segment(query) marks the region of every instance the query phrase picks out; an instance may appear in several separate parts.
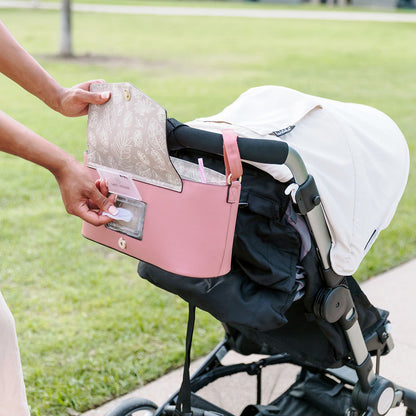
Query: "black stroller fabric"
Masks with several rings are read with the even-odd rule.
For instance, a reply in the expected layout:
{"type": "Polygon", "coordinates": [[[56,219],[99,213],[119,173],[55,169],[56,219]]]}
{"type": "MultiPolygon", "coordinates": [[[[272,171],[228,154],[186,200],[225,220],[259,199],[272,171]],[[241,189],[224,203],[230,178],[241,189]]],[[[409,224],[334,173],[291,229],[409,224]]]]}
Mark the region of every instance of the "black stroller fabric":
{"type": "MultiPolygon", "coordinates": [[[[284,192],[288,185],[280,183],[267,174],[249,165],[245,165],[233,250],[232,270],[226,275],[213,278],[191,278],[173,274],[143,262],[139,263],[138,274],[157,286],[181,297],[188,302],[210,313],[224,325],[233,349],[244,354],[256,353],[265,354],[290,353],[294,362],[320,368],[343,365],[342,360],[348,353],[348,347],[341,330],[338,326],[316,319],[312,312],[314,299],[322,284],[317,256],[314,249],[310,250],[300,263],[306,272],[304,295],[300,300],[294,301],[297,290],[296,271],[302,248],[302,239],[296,228],[288,220],[288,207],[291,202],[284,192]]],[[[386,319],[368,301],[352,277],[348,281],[357,308],[362,329],[372,330],[386,319]]],[[[195,162],[203,156],[205,166],[221,172],[223,168],[222,160],[212,155],[182,149],[174,155],[195,162]]]]}
{"type": "Polygon", "coordinates": [[[289,389],[278,398],[268,405],[251,405],[246,407],[240,416],[339,416],[345,416],[347,410],[351,405],[351,399],[352,391],[340,383],[323,375],[317,375],[309,372],[305,372],[300,379],[295,382],[289,389]]]}
{"type": "MultiPolygon", "coordinates": [[[[234,241],[232,269],[227,275],[214,278],[198,279],[175,275],[142,262],[139,266],[139,274],[154,284],[180,296],[200,308],[209,312],[220,321],[236,325],[240,324],[263,331],[277,328],[286,323],[285,312],[292,303],[296,293],[295,277],[301,242],[298,233],[286,220],[284,216],[289,200],[284,194],[284,190],[287,186],[276,181],[270,176],[252,167],[244,166],[244,175],[234,241]]],[[[223,165],[218,158],[203,154],[204,166],[218,170],[223,169],[223,165]]],[[[182,152],[181,157],[186,158],[182,152]]]]}

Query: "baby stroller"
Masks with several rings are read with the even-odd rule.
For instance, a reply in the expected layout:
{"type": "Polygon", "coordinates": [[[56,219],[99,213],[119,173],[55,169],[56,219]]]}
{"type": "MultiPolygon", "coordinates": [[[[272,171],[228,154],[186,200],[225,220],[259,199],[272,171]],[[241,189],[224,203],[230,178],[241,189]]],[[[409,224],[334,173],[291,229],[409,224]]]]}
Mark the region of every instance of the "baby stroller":
{"type": "MultiPolygon", "coordinates": [[[[238,145],[242,159],[258,163],[287,166],[293,174],[293,182],[279,182],[253,165],[245,164],[239,215],[237,221],[232,270],[229,275],[211,279],[194,279],[172,274],[146,263],[139,263],[139,274],[156,285],[180,296],[189,302],[190,308],[187,334],[185,366],[182,386],[160,407],[145,399],[134,399],[122,402],[110,411],[106,416],[128,416],[145,409],[156,415],[218,415],[231,416],[229,412],[199,396],[197,391],[223,377],[242,372],[257,376],[257,401],[243,409],[242,416],[266,415],[297,416],[381,416],[403,403],[407,410],[406,415],[416,415],[416,393],[383,378],[379,373],[380,358],[391,351],[393,343],[389,328],[388,312],[374,308],[352,277],[333,268],[337,258],[331,257],[334,233],[328,225],[329,214],[323,211],[319,192],[313,176],[309,174],[299,153],[285,141],[239,138],[238,145]],[[225,337],[191,378],[189,374],[190,353],[196,306],[207,310],[224,324],[225,337]],[[284,393],[266,405],[261,405],[262,371],[266,366],[290,362],[301,367],[297,379],[284,393]],[[222,359],[231,350],[245,355],[261,354],[266,356],[253,364],[222,365],[222,359]],[[264,253],[271,251],[278,257],[274,261],[264,262],[264,253]],[[261,281],[271,276],[276,280],[265,288],[261,281]],[[377,361],[374,369],[372,357],[377,361]]],[[[215,132],[193,128],[171,119],[166,123],[169,151],[177,157],[192,161],[203,155],[206,166],[221,171],[223,163],[216,157],[222,153],[222,137],[215,132]]],[[[362,257],[374,240],[373,234],[363,249],[362,257]]],[[[277,132],[283,135],[292,130],[289,126],[285,132],[277,132]]]]}

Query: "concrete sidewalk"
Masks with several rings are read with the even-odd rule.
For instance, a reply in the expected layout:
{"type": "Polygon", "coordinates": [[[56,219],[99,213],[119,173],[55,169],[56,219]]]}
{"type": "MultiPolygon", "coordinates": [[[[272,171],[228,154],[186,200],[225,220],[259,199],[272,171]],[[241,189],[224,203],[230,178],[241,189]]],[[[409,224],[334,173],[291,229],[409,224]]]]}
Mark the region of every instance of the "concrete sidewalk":
{"type": "MultiPolygon", "coordinates": [[[[250,18],[273,19],[296,19],[319,20],[354,21],[399,22],[416,23],[416,13],[381,12],[370,12],[348,11],[346,9],[309,11],[305,10],[284,9],[226,8],[186,7],[177,6],[173,7],[163,6],[143,6],[88,4],[84,4],[72,2],[72,10],[76,12],[121,14],[140,15],[194,16],[213,17],[231,17],[250,18]]],[[[0,0],[0,8],[18,8],[33,9],[56,10],[60,8],[60,4],[46,1],[26,0],[0,0]]]]}
{"type": "MultiPolygon", "coordinates": [[[[416,259],[412,261],[387,272],[364,283],[362,288],[373,304],[378,307],[389,311],[393,329],[392,333],[395,344],[394,350],[388,355],[382,358],[380,374],[394,382],[405,387],[416,391],[416,320],[412,308],[416,301],[416,259]]],[[[84,416],[102,416],[119,401],[129,397],[141,397],[154,401],[157,405],[161,405],[179,388],[183,370],[177,370],[121,398],[85,413],[84,416]]],[[[247,377],[245,379],[225,380],[218,386],[215,391],[207,393],[204,397],[210,400],[210,394],[216,397],[215,403],[229,411],[238,414],[241,410],[241,395],[255,402],[255,393],[252,388],[245,385],[247,377]]],[[[289,365],[279,365],[272,369],[276,374],[271,373],[264,375],[263,380],[271,380],[270,385],[263,381],[266,389],[265,402],[268,398],[274,399],[292,383],[298,371],[296,367],[289,365]]],[[[255,361],[259,356],[240,356],[235,353],[230,353],[223,359],[226,363],[255,361]]],[[[402,407],[389,411],[388,416],[405,416],[405,409],[402,407]]],[[[193,364],[193,368],[197,368],[203,360],[199,360],[193,364]]]]}

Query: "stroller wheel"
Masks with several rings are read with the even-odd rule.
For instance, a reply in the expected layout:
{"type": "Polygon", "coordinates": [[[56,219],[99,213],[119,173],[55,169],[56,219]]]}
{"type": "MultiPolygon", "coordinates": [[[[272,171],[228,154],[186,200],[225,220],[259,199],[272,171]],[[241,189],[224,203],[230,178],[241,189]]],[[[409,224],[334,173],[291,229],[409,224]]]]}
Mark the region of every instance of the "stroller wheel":
{"type": "Polygon", "coordinates": [[[122,401],[109,411],[105,416],[152,416],[158,407],[155,403],[149,400],[141,398],[131,398],[122,401]]]}

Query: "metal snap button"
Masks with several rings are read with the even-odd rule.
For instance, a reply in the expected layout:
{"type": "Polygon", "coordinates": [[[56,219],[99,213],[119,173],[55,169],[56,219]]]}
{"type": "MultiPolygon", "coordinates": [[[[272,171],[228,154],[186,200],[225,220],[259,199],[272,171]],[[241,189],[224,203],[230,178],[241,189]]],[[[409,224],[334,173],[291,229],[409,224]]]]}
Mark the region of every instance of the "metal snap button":
{"type": "Polygon", "coordinates": [[[118,241],[118,245],[121,249],[125,250],[123,249],[126,249],[127,245],[126,239],[125,241],[121,236],[120,239],[118,241]]]}

